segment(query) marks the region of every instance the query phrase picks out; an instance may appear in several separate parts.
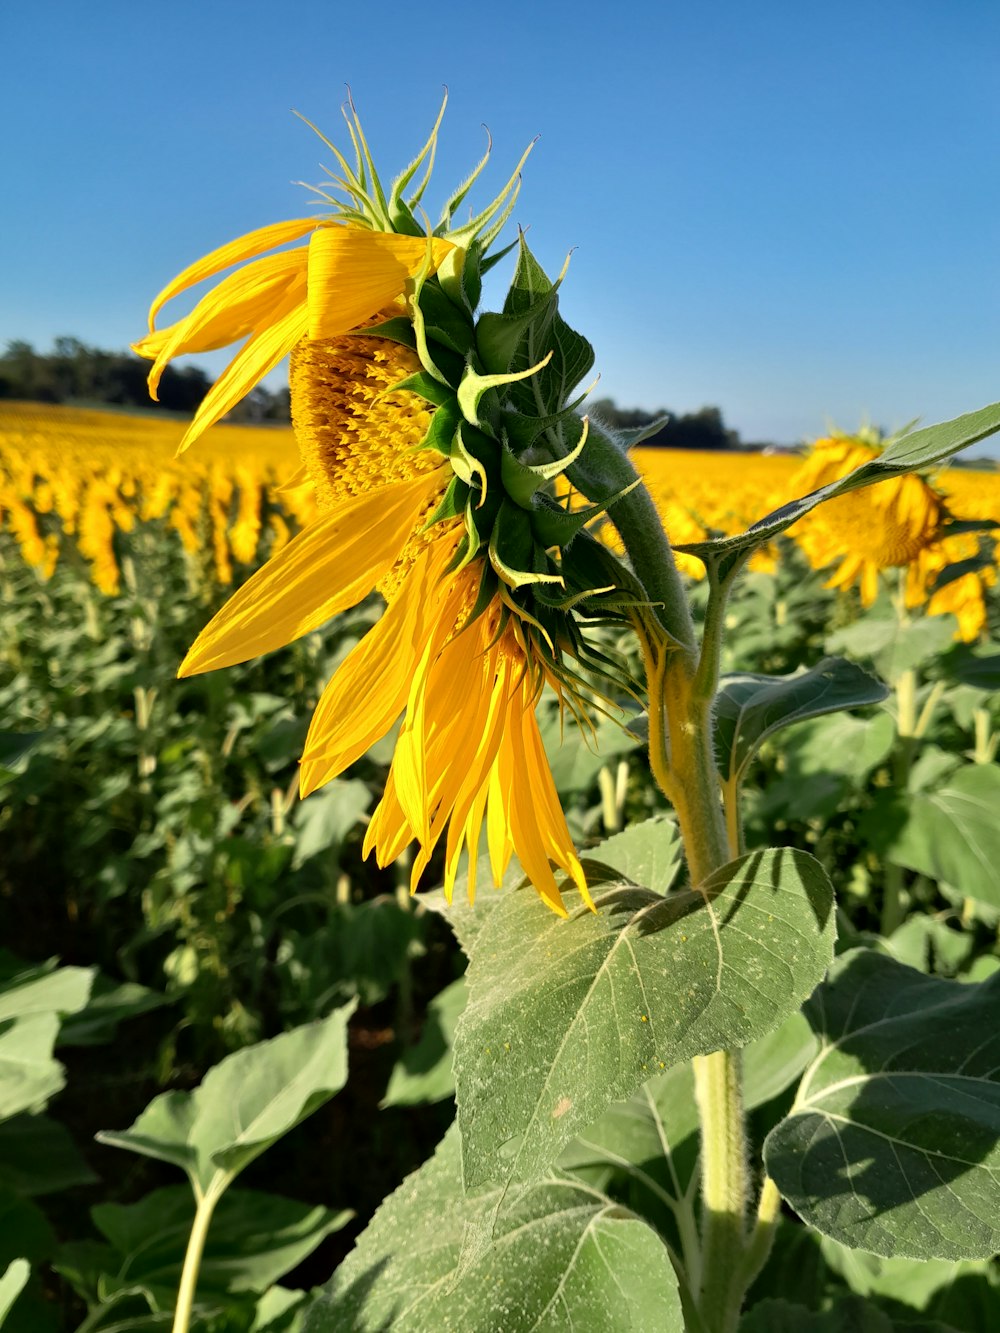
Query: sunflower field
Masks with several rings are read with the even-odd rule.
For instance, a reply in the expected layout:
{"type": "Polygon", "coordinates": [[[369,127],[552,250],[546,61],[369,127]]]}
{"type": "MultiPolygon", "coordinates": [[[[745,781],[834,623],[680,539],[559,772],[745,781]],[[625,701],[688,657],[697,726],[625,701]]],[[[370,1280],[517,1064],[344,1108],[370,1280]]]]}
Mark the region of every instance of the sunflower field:
{"type": "Polygon", "coordinates": [[[594,349],[559,313],[559,291],[520,234],[496,255],[530,147],[485,209],[464,208],[489,152],[430,221],[423,206],[445,105],[417,158],[384,185],[349,100],[350,161],[335,146],[317,215],[261,226],[202,255],[160,289],[139,342],[152,398],[174,357],[236,347],[190,421],[0,402],[0,1323],[5,1333],[441,1333],[610,1333],[991,1332],[1000,1326],[1000,648],[1000,472],[963,469],[953,457],[1000,432],[1000,402],[930,427],[825,435],[797,456],[659,451],[585,413],[594,349]],[[292,428],[236,427],[225,418],[288,355],[292,428]],[[512,276],[500,310],[480,311],[484,275],[508,255],[512,276]]]}
{"type": "MultiPolygon", "coordinates": [[[[298,799],[298,765],[310,714],[332,672],[381,615],[376,597],[278,652],[225,672],[177,680],[177,668],[202,626],[240,583],[314,519],[316,503],[288,429],[216,426],[188,458],[176,459],[177,423],[113,413],[5,403],[0,411],[0,577],[3,587],[0,913],[3,921],[0,1048],[0,1268],[8,1269],[5,1330],[157,1329],[169,1323],[195,1209],[182,1152],[133,1144],[125,1130],[154,1098],[188,1099],[197,1117],[199,1089],[225,1099],[245,1079],[282,1083],[304,1068],[316,1110],[299,1126],[301,1107],[273,1108],[262,1146],[230,1150],[228,1174],[248,1168],[214,1211],[191,1326],[214,1330],[297,1330],[383,1198],[430,1154],[453,1116],[452,1040],[466,997],[463,957],[434,895],[410,897],[407,853],[380,869],[362,857],[365,833],[387,780],[391,734],[306,800],[298,799]]],[[[759,549],[729,605],[723,670],[733,684],[723,726],[757,710],[758,762],[746,779],[745,844],[807,847],[837,887],[839,939],[909,973],[915,1006],[931,1005],[940,988],[987,981],[1000,966],[1000,798],[996,560],[1000,473],[951,468],[907,491],[894,481],[837,501],[759,549]],[[771,679],[824,671],[837,708],[787,707],[771,679]],[[754,694],[772,689],[771,716],[754,694]]],[[[753,1309],[779,1297],[822,1310],[865,1298],[873,1316],[983,1333],[997,1326],[1000,1292],[990,1261],[879,1257],[804,1227],[788,1212],[751,1294],[746,1329],[779,1328],[753,1309]]],[[[571,832],[593,861],[633,868],[652,855],[666,880],[677,872],[677,842],[636,729],[604,719],[591,734],[561,720],[551,690],[540,704],[541,730],[571,832]],[[629,842],[627,830],[659,830],[660,851],[629,842]]],[[[876,451],[865,435],[819,441],[807,458],[635,450],[634,457],[678,546],[737,531],[876,451]]],[[[668,1068],[565,1148],[562,1165],[670,1231],[677,1217],[662,1201],[690,1166],[690,1072],[668,1068]],[[669,1133],[673,1157],[646,1160],[643,1135],[669,1133]],[[621,1166],[638,1142],[643,1171],[621,1166]]],[[[797,1076],[816,1059],[817,1037],[799,1014],[745,1051],[752,1121],[761,1137],[787,1117],[797,1076]]],[[[431,1254],[442,1217],[416,1216],[417,1187],[384,1206],[406,1216],[410,1266],[431,1254]]],[[[695,608],[705,612],[704,564],[680,552],[695,608]]],[[[441,1181],[421,1185],[432,1215],[441,1181]]]]}

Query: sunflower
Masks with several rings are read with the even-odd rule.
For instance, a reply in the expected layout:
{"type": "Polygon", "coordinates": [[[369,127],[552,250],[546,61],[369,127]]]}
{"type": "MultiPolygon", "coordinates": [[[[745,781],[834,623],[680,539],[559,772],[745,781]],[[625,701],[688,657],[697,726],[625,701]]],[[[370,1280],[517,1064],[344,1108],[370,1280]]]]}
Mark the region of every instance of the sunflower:
{"type": "Polygon", "coordinates": [[[338,153],[338,186],[347,199],[332,220],[280,224],[251,233],[189,267],[159,295],[151,312],[193,283],[242,260],[250,261],[202,298],[188,317],[136,345],[153,362],[151,389],[168,358],[245,337],[249,339],[205,400],[181,444],[186,446],[290,351],[292,416],[305,476],[313,485],[321,514],[246,582],[201,633],[179,669],[184,676],[233,664],[282,647],[378,590],[387,602],[384,614],[337,670],[318,702],[301,758],[301,792],[305,796],[346,769],[403,716],[385,792],[369,827],[364,849],[386,865],[414,841],[413,889],[443,838],[445,890],[451,896],[463,850],[468,851],[470,899],[483,827],[493,878],[498,885],[514,854],[547,905],[565,916],[554,865],[592,905],[542,745],[534,708],[545,685],[585,724],[592,699],[581,666],[618,680],[615,666],[586,644],[579,617],[615,615],[607,562],[582,528],[596,508],[571,514],[547,492],[586,444],[587,426],[566,403],[567,384],[545,374],[553,348],[529,364],[524,351],[565,330],[555,313],[556,287],[538,304],[539,271],[522,240],[509,310],[477,320],[474,311],[488,247],[512,209],[517,173],[486,211],[461,228],[451,228],[451,215],[484,164],[451,196],[437,229],[420,231],[413,218],[428,174],[407,201],[402,196],[422,164],[433,159],[439,119],[423,151],[387,192],[381,187],[356,113],[347,120],[358,156],[352,169],[338,153]],[[308,247],[256,260],[264,247],[308,235],[308,247]],[[534,296],[527,311],[517,308],[520,277],[530,265],[534,296]],[[542,433],[559,456],[538,462],[542,433]],[[531,395],[517,393],[529,377],[535,381],[531,395]]]}
{"type": "MultiPolygon", "coordinates": [[[[951,578],[947,572],[961,561],[974,562],[978,537],[950,511],[947,495],[931,480],[915,472],[848,493],[819,505],[789,530],[815,569],[837,565],[826,587],[845,589],[858,583],[863,607],[871,606],[877,597],[881,572],[894,567],[903,571],[903,602],[908,609],[926,606],[928,614],[954,613],[960,622],[956,637],[969,642],[978,636],[986,620],[984,588],[992,582],[993,572],[988,566],[951,578]]],[[[815,440],[804,463],[791,480],[794,494],[806,494],[837,480],[879,455],[885,443],[876,430],[864,429],[856,436],[836,435],[815,440]]]]}

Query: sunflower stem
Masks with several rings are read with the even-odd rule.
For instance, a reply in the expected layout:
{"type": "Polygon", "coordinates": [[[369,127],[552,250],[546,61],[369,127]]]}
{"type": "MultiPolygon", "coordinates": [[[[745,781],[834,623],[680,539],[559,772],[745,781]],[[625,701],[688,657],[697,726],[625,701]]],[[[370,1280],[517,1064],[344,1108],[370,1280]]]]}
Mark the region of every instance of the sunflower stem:
{"type": "Polygon", "coordinates": [[[673,645],[693,654],[696,650],[696,637],[688,601],[663,525],[650,494],[631,460],[617,443],[591,424],[586,449],[581,459],[566,470],[567,478],[593,503],[607,504],[608,516],[618,532],[635,573],[649,597],[653,615],[673,645]],[[608,496],[620,496],[608,504],[608,496]]]}
{"type": "MultiPolygon", "coordinates": [[[[640,634],[649,682],[650,758],[652,772],[676,811],[692,885],[697,887],[738,852],[739,836],[730,814],[727,828],[712,745],[711,694],[705,685],[716,678],[722,636],[713,636],[704,644],[700,660],[692,653],[673,651],[648,617],[641,622],[640,634]]],[[[769,1238],[760,1235],[752,1264],[747,1260],[751,1245],[746,1220],[750,1184],[740,1054],[724,1050],[694,1058],[693,1065],[701,1131],[701,1272],[696,1294],[699,1322],[706,1333],[735,1333],[742,1301],[769,1238]]]]}

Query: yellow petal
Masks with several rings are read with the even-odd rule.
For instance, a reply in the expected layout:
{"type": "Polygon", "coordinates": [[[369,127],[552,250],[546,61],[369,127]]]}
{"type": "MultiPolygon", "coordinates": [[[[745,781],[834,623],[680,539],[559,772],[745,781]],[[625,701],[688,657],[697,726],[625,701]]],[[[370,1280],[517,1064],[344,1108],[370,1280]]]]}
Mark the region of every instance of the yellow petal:
{"type": "Polygon", "coordinates": [[[275,322],[248,340],[216,381],[199,406],[178,447],[178,454],[183,453],[201,434],[222,417],[280,362],[305,335],[307,323],[307,311],[294,282],[286,295],[284,305],[275,312],[275,322]]]}
{"type": "Polygon", "coordinates": [[[300,297],[304,296],[307,250],[302,247],[252,262],[226,277],[202,298],[188,316],[165,329],[149,335],[132,347],[138,354],[155,358],[149,374],[149,393],[155,401],[162,371],[172,357],[211,350],[236,342],[274,322],[276,311],[281,308],[291,283],[299,277],[300,297]]]}
{"type": "Polygon", "coordinates": [[[245,583],[202,631],[181,665],[178,675],[187,676],[247,660],[282,646],[315,629],[336,614],[360,601],[389,570],[426,506],[430,490],[439,484],[434,473],[345,500],[302,532],[245,583]]]}
{"type": "Polygon", "coordinates": [[[435,543],[428,557],[419,562],[381,618],[348,655],[325,688],[313,716],[303,752],[300,775],[300,793],[304,797],[344,770],[385,734],[405,707],[415,663],[423,653],[430,628],[426,621],[425,610],[451,551],[451,543],[435,543]]]}
{"type": "Polygon", "coordinates": [[[287,221],[269,225],[246,234],[211,252],[186,268],[165,287],[154,300],[150,310],[149,323],[150,332],[155,331],[155,317],[166,302],[190,287],[237,263],[254,257],[276,247],[298,239],[316,228],[320,224],[316,218],[287,221]]]}
{"type": "MultiPolygon", "coordinates": [[[[358,327],[404,292],[407,281],[415,276],[424,265],[428,252],[428,239],[374,231],[348,224],[320,226],[310,239],[308,271],[309,293],[309,336],[313,339],[334,338],[358,327]]],[[[452,242],[436,238],[430,241],[433,271],[452,247],[452,242]]]]}

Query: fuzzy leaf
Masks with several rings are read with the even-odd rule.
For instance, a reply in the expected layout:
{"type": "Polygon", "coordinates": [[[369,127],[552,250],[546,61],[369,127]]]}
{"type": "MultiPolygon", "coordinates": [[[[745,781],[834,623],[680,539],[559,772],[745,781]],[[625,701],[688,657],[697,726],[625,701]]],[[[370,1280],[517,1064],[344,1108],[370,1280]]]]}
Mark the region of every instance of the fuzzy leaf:
{"type": "Polygon", "coordinates": [[[803,1078],[792,1112],[767,1136],[765,1165],[783,1195],[809,1225],[847,1246],[889,1257],[954,1260],[984,1258],[1000,1250],[1000,973],[980,984],[965,984],[925,975],[875,951],[855,950],[840,956],[828,980],[804,1008],[822,1046],[803,1078]]]}
{"type": "Polygon", "coordinates": [[[548,1333],[576,1328],[621,1333],[684,1333],[676,1282],[662,1240],[642,1220],[598,1192],[563,1178],[550,1177],[505,1200],[497,1189],[475,1197],[463,1196],[458,1136],[452,1128],[435,1156],[385,1201],[311,1311],[305,1333],[374,1333],[391,1328],[394,1333],[424,1333],[428,1330],[460,1330],[464,1333],[525,1330],[548,1333]]]}
{"type": "Polygon", "coordinates": [[[627,1097],[653,1074],[696,1054],[743,1046],[779,1026],[818,985],[833,955],[834,930],[832,886],[817,861],[801,851],[782,849],[754,853],[722,867],[700,889],[657,898],[652,891],[628,887],[601,892],[597,913],[575,910],[569,893],[570,920],[555,919],[534,893],[511,893],[489,915],[474,942],[467,977],[471,999],[456,1032],[455,1067],[466,1185],[471,1188],[488,1181],[531,1178],[552,1162],[571,1137],[595,1121],[610,1103],[627,1097]]]}

